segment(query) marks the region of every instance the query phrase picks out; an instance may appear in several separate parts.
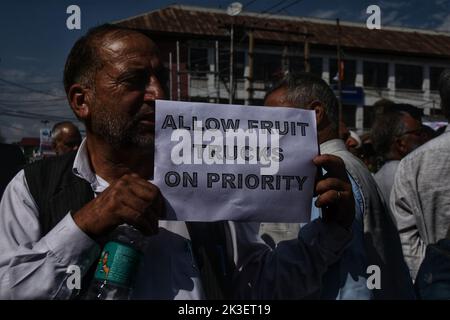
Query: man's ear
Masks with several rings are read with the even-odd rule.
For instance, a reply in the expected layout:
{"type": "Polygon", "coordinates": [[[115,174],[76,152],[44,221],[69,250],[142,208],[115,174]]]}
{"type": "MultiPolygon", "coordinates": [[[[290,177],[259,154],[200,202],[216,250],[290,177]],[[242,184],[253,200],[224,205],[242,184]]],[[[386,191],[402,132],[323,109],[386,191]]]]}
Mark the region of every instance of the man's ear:
{"type": "Polygon", "coordinates": [[[399,137],[395,139],[395,143],[397,150],[397,151],[403,158],[407,153],[407,146],[404,140],[400,137],[399,137]]]}
{"type": "Polygon", "coordinates": [[[91,100],[89,94],[89,89],[88,89],[77,83],[74,83],[70,88],[68,94],[68,98],[71,108],[77,117],[81,120],[85,120],[89,117],[90,113],[90,102],[91,100]]]}
{"type": "Polygon", "coordinates": [[[316,120],[318,128],[322,126],[324,124],[328,122],[328,117],[327,117],[325,108],[322,102],[318,101],[319,100],[314,100],[308,105],[308,109],[310,110],[314,110],[316,114],[316,120]]]}

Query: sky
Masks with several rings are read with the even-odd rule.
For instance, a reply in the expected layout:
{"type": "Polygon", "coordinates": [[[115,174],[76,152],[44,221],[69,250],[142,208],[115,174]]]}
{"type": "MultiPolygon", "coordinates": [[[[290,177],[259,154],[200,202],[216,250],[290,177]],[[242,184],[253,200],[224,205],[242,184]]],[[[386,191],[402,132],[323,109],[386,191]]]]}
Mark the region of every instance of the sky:
{"type": "MultiPolygon", "coordinates": [[[[214,1],[198,0],[185,1],[145,0],[27,0],[1,0],[0,5],[0,37],[1,41],[0,52],[0,138],[9,143],[19,141],[24,137],[38,137],[40,128],[53,125],[56,121],[65,119],[76,120],[66,102],[62,82],[62,72],[66,57],[73,43],[91,27],[102,23],[114,21],[156,10],[174,4],[180,4],[225,9],[232,1],[218,0],[214,1]],[[81,10],[81,30],[69,30],[66,26],[66,21],[69,16],[65,11],[69,5],[78,5],[81,10]]],[[[367,19],[366,8],[373,3],[381,7],[381,26],[398,26],[450,32],[450,0],[420,0],[368,1],[346,0],[335,1],[315,0],[241,0],[246,12],[267,12],[293,16],[312,17],[364,23],[367,19]]]]}

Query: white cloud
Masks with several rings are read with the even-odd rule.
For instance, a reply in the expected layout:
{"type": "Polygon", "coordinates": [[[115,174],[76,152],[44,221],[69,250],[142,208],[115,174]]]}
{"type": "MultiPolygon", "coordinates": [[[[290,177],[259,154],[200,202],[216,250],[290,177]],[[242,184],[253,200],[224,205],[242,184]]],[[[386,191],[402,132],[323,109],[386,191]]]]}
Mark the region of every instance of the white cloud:
{"type": "MultiPolygon", "coordinates": [[[[50,75],[43,73],[35,74],[37,73],[32,73],[28,71],[24,71],[23,69],[0,69],[0,78],[13,82],[28,83],[48,83],[53,82],[51,83],[61,82],[61,77],[50,76],[50,75]]],[[[26,56],[22,58],[27,58],[26,56]]],[[[32,59],[34,58],[29,58],[32,59]]]]}
{"type": "Polygon", "coordinates": [[[410,5],[411,4],[407,1],[381,1],[379,4],[379,5],[382,10],[385,9],[398,9],[403,8],[410,5]]]}
{"type": "Polygon", "coordinates": [[[40,125],[36,123],[32,120],[22,119],[24,120],[18,120],[14,118],[1,115],[0,118],[1,135],[4,139],[6,143],[18,142],[24,137],[39,137],[39,130],[35,127],[40,125]]]}
{"type": "Polygon", "coordinates": [[[411,3],[407,1],[390,1],[392,2],[385,1],[381,1],[379,4],[381,11],[381,21],[382,25],[401,26],[407,26],[407,23],[406,23],[410,16],[406,13],[411,10],[405,9],[411,6],[411,3]]]}
{"type": "MultiPolygon", "coordinates": [[[[438,12],[431,15],[431,19],[429,19],[425,22],[420,25],[419,24],[419,28],[436,30],[439,31],[450,32],[450,14],[446,12],[438,12]]],[[[450,0],[446,0],[449,4],[450,6],[450,0]]]]}
{"type": "Polygon", "coordinates": [[[391,24],[393,22],[397,20],[398,12],[396,11],[392,11],[387,14],[388,15],[382,15],[381,17],[383,25],[384,24],[391,24]]]}
{"type": "Polygon", "coordinates": [[[7,142],[11,142],[20,141],[22,137],[39,137],[39,128],[44,127],[42,120],[50,120],[49,126],[52,126],[58,119],[67,118],[75,120],[75,118],[67,103],[61,81],[58,77],[42,74],[36,74],[18,69],[4,69],[0,71],[0,78],[12,83],[19,84],[18,86],[0,81],[0,125],[2,130],[1,134],[7,142]],[[6,115],[5,113],[17,115],[14,117],[6,115]],[[50,95],[39,93],[44,92],[50,93],[50,95]]]}
{"type": "Polygon", "coordinates": [[[446,15],[444,12],[438,12],[440,13],[436,13],[431,16],[433,19],[441,21],[445,19],[446,15]]]}
{"type": "Polygon", "coordinates": [[[408,19],[408,15],[403,13],[404,14],[400,15],[400,11],[391,11],[385,15],[382,9],[381,14],[381,21],[382,25],[400,26],[404,26],[405,25],[404,21],[408,19]]]}
{"type": "Polygon", "coordinates": [[[449,4],[449,0],[436,0],[435,3],[437,6],[441,6],[447,4],[447,5],[449,4]]]}
{"type": "Polygon", "coordinates": [[[418,29],[433,29],[434,27],[433,23],[429,22],[424,22],[426,23],[423,23],[417,26],[418,29]]]}
{"type": "Polygon", "coordinates": [[[58,97],[65,97],[61,79],[59,77],[51,76],[44,74],[35,74],[19,69],[4,69],[0,71],[0,78],[13,83],[29,88],[30,90],[9,84],[2,81],[0,83],[2,86],[7,88],[6,92],[0,91],[0,95],[11,93],[21,93],[20,95],[15,97],[14,99],[23,100],[29,100],[30,96],[34,98],[39,98],[45,100],[58,97]],[[50,93],[46,95],[39,92],[50,93]],[[33,90],[40,91],[36,92],[33,90]]]}
{"type": "Polygon", "coordinates": [[[441,23],[437,28],[437,30],[442,31],[450,32],[450,14],[448,14],[444,19],[443,18],[441,23]]]}
{"type": "Polygon", "coordinates": [[[24,79],[27,75],[27,74],[25,71],[16,69],[2,69],[4,70],[0,70],[0,77],[6,79],[10,81],[20,81],[24,79]]]}
{"type": "Polygon", "coordinates": [[[336,17],[339,12],[339,10],[316,10],[311,13],[310,16],[313,17],[324,19],[327,19],[331,18],[336,17]]]}

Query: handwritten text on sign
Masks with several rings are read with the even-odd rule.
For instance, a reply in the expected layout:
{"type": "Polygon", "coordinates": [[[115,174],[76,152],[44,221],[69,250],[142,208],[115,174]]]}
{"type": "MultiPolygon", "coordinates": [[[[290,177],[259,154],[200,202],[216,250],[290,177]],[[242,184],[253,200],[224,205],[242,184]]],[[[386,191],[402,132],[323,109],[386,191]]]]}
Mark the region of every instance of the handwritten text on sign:
{"type": "Polygon", "coordinates": [[[199,221],[216,221],[221,220],[275,222],[309,222],[316,169],[312,161],[318,150],[315,117],[314,111],[303,110],[291,108],[276,108],[165,101],[158,100],[156,104],[155,173],[154,183],[158,186],[167,201],[168,220],[199,221]]]}

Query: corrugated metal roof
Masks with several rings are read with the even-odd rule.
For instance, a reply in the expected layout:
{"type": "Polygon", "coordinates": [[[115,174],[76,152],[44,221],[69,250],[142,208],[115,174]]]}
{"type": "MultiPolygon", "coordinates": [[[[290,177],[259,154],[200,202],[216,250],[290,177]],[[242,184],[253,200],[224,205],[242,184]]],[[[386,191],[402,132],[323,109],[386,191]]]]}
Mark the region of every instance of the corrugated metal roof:
{"type": "MultiPolygon", "coordinates": [[[[337,42],[337,29],[334,21],[280,16],[270,16],[262,14],[244,13],[233,18],[229,16],[222,10],[181,6],[170,6],[162,9],[126,19],[117,22],[118,24],[134,28],[144,29],[154,33],[173,34],[187,36],[200,36],[208,38],[228,37],[229,25],[233,22],[237,27],[275,29],[280,31],[254,30],[254,37],[261,42],[271,43],[304,42],[304,35],[294,33],[306,32],[310,34],[309,40],[312,45],[329,46],[335,46],[337,42]]],[[[444,58],[450,57],[450,34],[430,31],[401,28],[392,28],[384,27],[380,30],[369,30],[361,24],[341,22],[341,43],[344,48],[414,55],[419,56],[432,56],[444,58]]]]}

